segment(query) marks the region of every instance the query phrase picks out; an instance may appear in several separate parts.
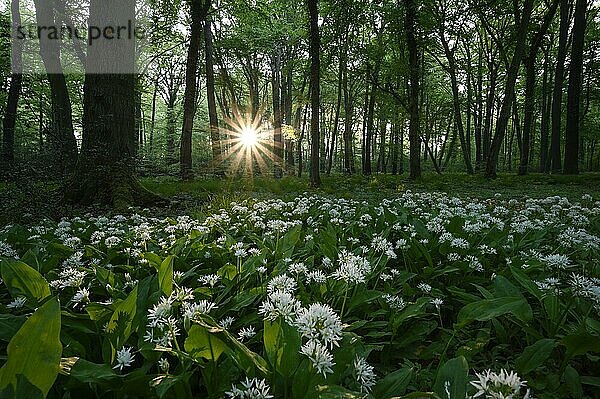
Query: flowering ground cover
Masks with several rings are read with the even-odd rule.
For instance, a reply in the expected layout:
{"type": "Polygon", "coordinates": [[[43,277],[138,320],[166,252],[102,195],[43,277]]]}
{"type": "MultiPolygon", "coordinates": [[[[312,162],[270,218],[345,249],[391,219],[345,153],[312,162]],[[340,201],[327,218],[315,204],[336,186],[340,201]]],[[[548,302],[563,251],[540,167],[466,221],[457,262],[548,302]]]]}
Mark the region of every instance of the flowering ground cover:
{"type": "Polygon", "coordinates": [[[250,398],[468,398],[567,398],[598,397],[600,382],[600,203],[586,194],[577,201],[559,197],[510,199],[461,199],[442,194],[404,192],[378,202],[305,195],[290,199],[245,200],[210,209],[201,217],[155,218],[148,210],[129,215],[88,215],[26,226],[8,225],[0,230],[1,277],[0,313],[0,396],[68,398],[216,398],[227,397],[250,398]]]}

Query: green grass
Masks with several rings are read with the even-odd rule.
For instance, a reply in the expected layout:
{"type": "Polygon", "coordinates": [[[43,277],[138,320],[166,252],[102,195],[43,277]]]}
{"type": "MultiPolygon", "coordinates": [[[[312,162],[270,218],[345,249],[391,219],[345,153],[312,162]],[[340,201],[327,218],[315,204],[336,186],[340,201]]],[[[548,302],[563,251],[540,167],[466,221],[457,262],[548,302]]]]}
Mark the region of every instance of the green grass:
{"type": "Polygon", "coordinates": [[[256,177],[252,179],[228,178],[219,179],[213,178],[199,178],[195,180],[183,182],[175,178],[145,178],[142,183],[149,189],[169,198],[185,197],[202,202],[210,202],[217,198],[226,197],[234,198],[247,196],[260,198],[274,196],[286,198],[308,192],[317,194],[334,195],[347,198],[384,198],[407,190],[444,192],[454,196],[484,198],[491,197],[498,193],[511,198],[527,196],[537,198],[560,195],[576,201],[584,194],[589,194],[596,198],[600,198],[600,173],[588,173],[575,176],[533,174],[526,176],[517,176],[513,174],[500,174],[496,180],[488,180],[480,175],[471,176],[459,173],[439,175],[432,173],[426,173],[421,180],[409,181],[406,176],[378,175],[369,176],[355,175],[351,176],[335,175],[322,177],[323,185],[318,189],[314,189],[309,186],[307,178],[300,178],[288,176],[279,180],[268,177],[256,177]]]}

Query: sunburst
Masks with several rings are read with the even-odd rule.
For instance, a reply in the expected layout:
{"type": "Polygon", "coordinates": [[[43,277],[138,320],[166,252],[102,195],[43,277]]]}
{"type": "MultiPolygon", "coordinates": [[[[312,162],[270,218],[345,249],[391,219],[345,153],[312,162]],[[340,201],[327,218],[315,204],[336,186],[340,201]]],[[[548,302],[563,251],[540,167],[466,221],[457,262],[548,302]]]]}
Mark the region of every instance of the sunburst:
{"type": "Polygon", "coordinates": [[[240,171],[244,172],[248,176],[253,176],[256,171],[263,173],[268,173],[271,169],[273,164],[280,161],[273,151],[273,131],[270,127],[263,123],[263,109],[260,109],[252,118],[252,112],[249,110],[242,114],[237,107],[233,107],[233,117],[224,119],[227,126],[219,129],[222,135],[228,138],[222,142],[223,153],[218,162],[221,166],[226,165],[229,172],[236,173],[240,171]]]}

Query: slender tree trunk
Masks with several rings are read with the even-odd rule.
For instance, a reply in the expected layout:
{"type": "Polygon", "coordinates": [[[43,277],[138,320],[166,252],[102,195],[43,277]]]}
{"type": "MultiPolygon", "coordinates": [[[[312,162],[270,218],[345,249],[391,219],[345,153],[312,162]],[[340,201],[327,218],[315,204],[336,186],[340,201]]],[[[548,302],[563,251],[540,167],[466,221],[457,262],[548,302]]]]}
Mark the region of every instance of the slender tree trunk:
{"type": "Polygon", "coordinates": [[[191,18],[191,26],[190,39],[186,62],[185,85],[183,108],[183,122],[180,145],[180,171],[182,179],[190,179],[193,177],[192,168],[192,136],[196,107],[197,85],[197,77],[199,61],[199,54],[203,32],[203,24],[210,6],[210,0],[188,0],[191,18]]]}
{"type": "MultiPolygon", "coordinates": [[[[50,87],[51,99],[51,123],[47,138],[47,142],[57,170],[60,175],[65,175],[73,171],[77,158],[78,150],[72,122],[72,108],[66,80],[60,58],[60,40],[48,38],[50,35],[41,34],[40,39],[40,54],[46,70],[50,87]]],[[[35,0],[36,16],[38,26],[47,28],[54,27],[60,32],[60,22],[56,21],[56,15],[58,11],[54,9],[53,2],[40,0],[35,0]]]]}
{"type": "Polygon", "coordinates": [[[213,167],[215,168],[215,172],[221,173],[222,171],[219,165],[222,161],[222,152],[221,145],[218,122],[218,116],[216,107],[215,90],[215,79],[214,75],[213,64],[212,25],[210,19],[206,19],[204,23],[204,39],[205,55],[206,77],[206,84],[210,134],[211,140],[212,155],[213,167]]]}
{"type": "Polygon", "coordinates": [[[445,55],[448,61],[448,71],[450,75],[453,100],[453,105],[455,125],[457,128],[466,169],[467,174],[473,174],[473,169],[468,146],[466,141],[464,128],[462,120],[462,116],[457,78],[456,73],[456,64],[453,51],[450,48],[447,40],[446,40],[443,28],[439,32],[440,40],[443,46],[445,55]]]}
{"type": "Polygon", "coordinates": [[[495,132],[490,150],[490,155],[487,161],[485,174],[487,178],[495,178],[496,174],[498,157],[510,115],[510,111],[513,104],[513,100],[515,96],[515,86],[522,58],[526,43],[526,34],[533,6],[534,0],[525,0],[523,11],[521,16],[517,34],[518,41],[508,70],[505,84],[504,97],[498,119],[496,125],[495,132]]]}
{"type": "Polygon", "coordinates": [[[567,107],[566,132],[565,152],[564,161],[564,174],[579,174],[579,154],[580,138],[579,134],[580,120],[580,103],[582,86],[583,64],[583,56],[586,22],[586,16],[587,0],[576,0],[575,8],[573,32],[573,38],[569,76],[567,107]]]}
{"type": "Polygon", "coordinates": [[[554,76],[554,83],[552,109],[552,114],[551,147],[550,151],[551,159],[551,171],[555,173],[560,172],[562,168],[561,161],[561,141],[562,119],[562,106],[564,73],[564,64],[566,59],[568,42],[569,16],[570,11],[569,0],[560,0],[560,21],[558,51],[556,65],[554,76]]]}
{"type": "Polygon", "coordinates": [[[410,179],[414,180],[421,177],[421,166],[420,157],[421,143],[419,131],[419,78],[420,74],[416,36],[415,32],[417,23],[417,5],[415,0],[405,0],[406,7],[405,24],[405,31],[409,57],[409,85],[408,89],[409,93],[408,107],[410,116],[409,134],[410,148],[410,179]]]}
{"type": "Polygon", "coordinates": [[[477,80],[477,93],[476,95],[477,111],[475,133],[476,158],[475,167],[477,171],[481,170],[483,163],[482,133],[483,121],[483,49],[481,34],[480,36],[479,42],[477,80]]]}
{"type": "Polygon", "coordinates": [[[2,152],[0,162],[1,171],[2,177],[8,177],[14,165],[14,152],[15,128],[18,104],[21,93],[23,74],[22,53],[23,45],[23,41],[16,39],[17,28],[21,25],[20,4],[19,0],[11,0],[12,37],[11,42],[11,53],[12,71],[6,107],[4,111],[3,124],[3,135],[2,152]]]}
{"type": "Polygon", "coordinates": [[[320,37],[318,25],[318,0],[307,0],[309,15],[310,26],[309,43],[310,68],[311,108],[311,155],[310,182],[313,187],[321,186],[319,158],[319,146],[320,142],[319,121],[320,85],[320,37]]]}
{"type": "MultiPolygon", "coordinates": [[[[524,58],[525,76],[525,94],[524,115],[522,148],[518,173],[520,175],[524,175],[528,173],[530,158],[530,146],[533,135],[535,100],[536,76],[536,61],[539,48],[558,7],[558,0],[554,0],[551,6],[546,14],[542,25],[532,40],[528,55],[524,58]]],[[[544,69],[544,78],[547,78],[546,71],[544,69]]]]}
{"type": "Polygon", "coordinates": [[[272,77],[271,81],[272,85],[273,105],[273,121],[274,119],[273,131],[274,177],[278,179],[282,177],[283,148],[282,135],[282,122],[280,105],[281,103],[280,95],[281,91],[280,77],[281,51],[278,47],[277,53],[274,59],[272,73],[272,77]]]}

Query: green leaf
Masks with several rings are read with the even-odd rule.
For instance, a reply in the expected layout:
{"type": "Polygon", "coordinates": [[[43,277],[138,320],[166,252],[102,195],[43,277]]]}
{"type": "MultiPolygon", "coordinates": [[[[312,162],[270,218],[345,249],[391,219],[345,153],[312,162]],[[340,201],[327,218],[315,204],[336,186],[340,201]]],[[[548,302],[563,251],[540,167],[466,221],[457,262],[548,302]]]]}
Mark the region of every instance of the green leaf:
{"type": "Polygon", "coordinates": [[[448,360],[439,370],[437,374],[433,390],[439,397],[446,399],[464,399],[466,396],[469,378],[469,367],[467,361],[463,356],[459,356],[459,357],[448,360]],[[445,383],[449,383],[449,389],[450,395],[448,398],[445,383]]]}
{"type": "Polygon", "coordinates": [[[26,316],[18,316],[7,314],[0,314],[0,340],[8,342],[17,332],[21,327],[26,320],[26,316]]]}
{"type": "Polygon", "coordinates": [[[77,359],[70,369],[68,374],[73,378],[84,383],[91,383],[98,384],[116,382],[120,380],[121,376],[117,375],[109,365],[92,363],[84,359],[73,358],[77,359]]]}
{"type": "Polygon", "coordinates": [[[116,339],[113,343],[115,349],[123,345],[132,333],[133,321],[137,310],[138,286],[136,286],[128,296],[128,297],[117,305],[107,325],[106,330],[111,333],[115,333],[116,339]]]}
{"type": "Polygon", "coordinates": [[[50,295],[50,289],[47,282],[40,273],[28,265],[20,261],[12,259],[1,259],[0,266],[2,278],[13,296],[20,294],[27,296],[28,298],[40,301],[50,295]]]}
{"type": "Polygon", "coordinates": [[[568,365],[565,370],[563,376],[565,383],[566,387],[567,387],[574,398],[579,399],[583,397],[583,389],[581,385],[581,380],[580,376],[576,370],[572,366],[568,365]]]}
{"type": "Polygon", "coordinates": [[[189,355],[196,359],[204,358],[205,359],[216,362],[222,353],[227,350],[227,345],[220,339],[211,333],[205,326],[199,325],[193,325],[190,330],[184,344],[185,349],[189,355]]]}
{"type": "Polygon", "coordinates": [[[533,318],[531,308],[527,302],[521,297],[504,297],[502,298],[485,299],[468,304],[462,308],[459,312],[457,320],[458,327],[462,327],[475,320],[480,321],[487,321],[502,315],[510,313],[525,321],[529,321],[533,318]]]}
{"type": "Polygon", "coordinates": [[[280,320],[273,322],[265,320],[264,325],[263,339],[265,348],[269,361],[274,367],[276,371],[280,373],[283,377],[290,377],[299,363],[299,352],[301,345],[301,335],[297,330],[286,323],[280,320]]]}
{"type": "Polygon", "coordinates": [[[516,371],[521,375],[529,373],[544,363],[550,356],[557,343],[552,339],[541,339],[532,345],[527,347],[520,356],[516,359],[515,363],[516,371]]]}
{"type": "Polygon", "coordinates": [[[319,399],[360,399],[373,398],[373,396],[362,393],[351,391],[341,386],[335,385],[330,385],[328,386],[318,386],[317,390],[319,399]]]}
{"type": "Polygon", "coordinates": [[[567,350],[566,356],[569,358],[579,355],[582,355],[588,352],[600,352],[600,337],[594,335],[588,334],[574,334],[566,336],[562,339],[561,344],[565,346],[567,350]]]}
{"type": "Polygon", "coordinates": [[[11,340],[7,349],[8,356],[6,362],[0,371],[0,390],[12,385],[15,387],[15,392],[20,389],[17,377],[20,374],[41,391],[45,397],[56,379],[59,370],[62,348],[60,337],[61,320],[60,315],[60,306],[56,298],[51,298],[34,313],[23,325],[11,340]]]}
{"type": "Polygon", "coordinates": [[[160,265],[158,269],[158,276],[159,286],[163,292],[166,296],[170,296],[172,292],[173,282],[173,264],[174,258],[172,255],[168,255],[160,265]]]}
{"type": "Polygon", "coordinates": [[[388,374],[375,385],[372,392],[374,397],[379,398],[388,398],[404,394],[412,378],[412,368],[408,367],[405,367],[388,374]]]}

